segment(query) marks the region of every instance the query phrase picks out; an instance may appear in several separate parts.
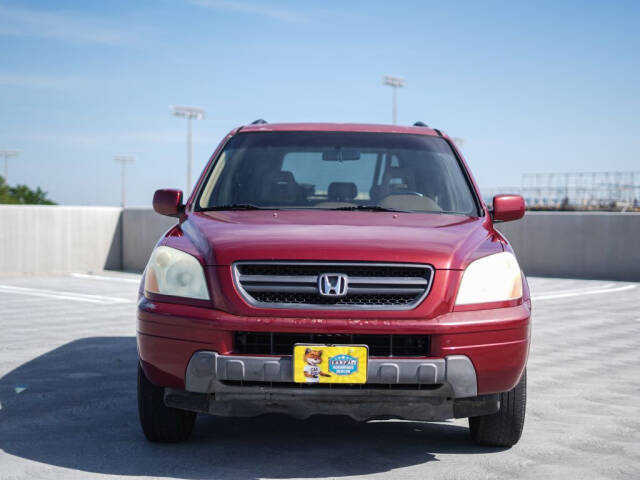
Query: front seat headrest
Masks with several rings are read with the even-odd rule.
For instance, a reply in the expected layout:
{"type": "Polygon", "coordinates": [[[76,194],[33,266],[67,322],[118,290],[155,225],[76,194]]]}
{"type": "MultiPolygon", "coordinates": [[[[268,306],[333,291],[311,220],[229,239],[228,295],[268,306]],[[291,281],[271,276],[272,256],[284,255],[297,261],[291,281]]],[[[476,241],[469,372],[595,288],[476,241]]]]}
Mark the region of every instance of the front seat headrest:
{"type": "Polygon", "coordinates": [[[355,199],[358,193],[356,184],[352,182],[332,182],[328,188],[328,200],[338,202],[349,202],[355,199]]]}
{"type": "Polygon", "coordinates": [[[290,204],[295,203],[298,199],[299,193],[298,186],[293,175],[290,171],[279,171],[269,174],[265,179],[260,197],[264,201],[270,202],[270,204],[290,204]]]}

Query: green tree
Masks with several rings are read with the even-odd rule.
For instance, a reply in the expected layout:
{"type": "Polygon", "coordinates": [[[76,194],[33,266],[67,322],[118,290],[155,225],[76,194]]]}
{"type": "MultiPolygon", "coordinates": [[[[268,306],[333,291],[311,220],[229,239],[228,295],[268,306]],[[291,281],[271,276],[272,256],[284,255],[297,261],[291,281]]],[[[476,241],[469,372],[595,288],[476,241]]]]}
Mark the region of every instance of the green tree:
{"type": "Polygon", "coordinates": [[[0,204],[28,204],[49,205],[53,205],[56,203],[47,198],[47,193],[38,186],[35,191],[24,185],[17,185],[14,187],[7,185],[4,178],[0,175],[0,204]]]}

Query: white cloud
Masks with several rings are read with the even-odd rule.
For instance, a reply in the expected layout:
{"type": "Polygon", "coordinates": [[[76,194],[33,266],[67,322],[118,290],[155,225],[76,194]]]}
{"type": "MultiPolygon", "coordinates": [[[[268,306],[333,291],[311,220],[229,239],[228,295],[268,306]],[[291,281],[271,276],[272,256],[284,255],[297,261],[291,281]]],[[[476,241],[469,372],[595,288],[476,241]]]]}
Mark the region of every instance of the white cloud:
{"type": "Polygon", "coordinates": [[[129,43],[134,39],[131,34],[122,29],[113,29],[100,20],[67,12],[55,12],[25,8],[10,7],[0,5],[0,35],[19,37],[31,37],[53,39],[82,44],[120,45],[129,43]]]}
{"type": "Polygon", "coordinates": [[[240,13],[259,16],[286,22],[295,23],[303,22],[307,20],[307,16],[300,11],[291,9],[276,8],[272,6],[262,3],[258,3],[230,0],[188,0],[190,4],[206,8],[224,11],[240,13]]]}

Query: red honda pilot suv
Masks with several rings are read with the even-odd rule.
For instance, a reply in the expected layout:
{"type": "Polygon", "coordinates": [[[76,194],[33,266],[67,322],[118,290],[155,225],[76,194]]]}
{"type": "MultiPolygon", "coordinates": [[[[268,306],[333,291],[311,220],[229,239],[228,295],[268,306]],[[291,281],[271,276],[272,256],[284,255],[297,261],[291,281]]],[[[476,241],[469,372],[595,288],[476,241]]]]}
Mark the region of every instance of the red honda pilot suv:
{"type": "Polygon", "coordinates": [[[344,415],[360,420],[398,418],[423,422],[469,417],[471,439],[481,445],[512,446],[520,439],[524,423],[526,396],[526,366],[529,348],[531,303],[528,285],[508,241],[493,227],[496,222],[516,220],[524,215],[524,199],[516,195],[497,195],[490,210],[483,201],[462,156],[448,136],[419,122],[411,127],[352,124],[269,124],[261,120],[228,133],[212,156],[186,204],[179,190],[158,190],[152,203],[157,213],[177,217],[178,223],[157,242],[142,279],[137,314],[139,416],[144,433],[150,441],[173,442],[188,439],[198,413],[241,417],[280,412],[302,418],[317,414],[344,415]]]}

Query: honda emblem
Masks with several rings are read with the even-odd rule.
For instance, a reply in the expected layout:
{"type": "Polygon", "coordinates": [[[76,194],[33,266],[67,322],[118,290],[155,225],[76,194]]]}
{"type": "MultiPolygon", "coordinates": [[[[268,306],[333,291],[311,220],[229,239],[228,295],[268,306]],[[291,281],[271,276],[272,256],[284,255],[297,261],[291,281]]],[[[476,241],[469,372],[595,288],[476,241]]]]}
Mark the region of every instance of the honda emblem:
{"type": "Polygon", "coordinates": [[[326,273],[320,275],[318,279],[318,288],[320,295],[327,297],[342,297],[347,295],[348,287],[348,276],[344,274],[332,273],[326,273]]]}

